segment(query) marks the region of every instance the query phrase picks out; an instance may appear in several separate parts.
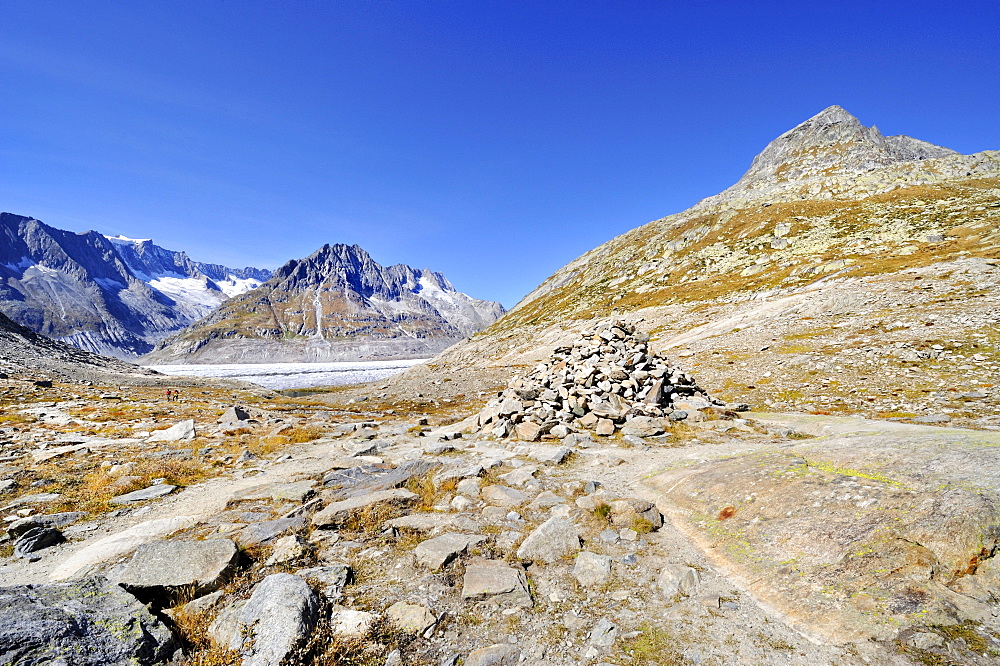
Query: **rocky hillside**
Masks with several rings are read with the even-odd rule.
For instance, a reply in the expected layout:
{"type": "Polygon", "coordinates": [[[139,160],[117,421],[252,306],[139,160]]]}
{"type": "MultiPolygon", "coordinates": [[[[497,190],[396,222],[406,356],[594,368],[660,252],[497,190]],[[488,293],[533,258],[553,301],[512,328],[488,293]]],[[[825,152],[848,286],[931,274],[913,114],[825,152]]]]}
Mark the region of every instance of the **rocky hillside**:
{"type": "Polygon", "coordinates": [[[13,375],[43,383],[55,379],[74,381],[110,381],[127,382],[156,376],[158,373],[115,359],[94,354],[46,337],[19,325],[0,313],[0,374],[5,379],[13,375]]]}
{"type": "Polygon", "coordinates": [[[907,137],[885,137],[838,107],[831,107],[769,143],[736,185],[686,211],[643,225],[589,252],[557,271],[495,325],[452,349],[427,368],[415,368],[399,379],[400,390],[425,391],[431,381],[477,373],[477,391],[505,385],[513,367],[533,364],[601,318],[616,315],[653,333],[652,348],[679,357],[713,395],[758,405],[819,411],[859,411],[873,417],[955,419],[984,426],[1000,425],[1000,402],[994,388],[1000,367],[998,328],[1000,314],[1000,151],[964,155],[907,137]]]}
{"type": "Polygon", "coordinates": [[[148,240],[107,237],[95,232],[76,233],[56,229],[32,218],[2,212],[0,216],[0,311],[32,330],[96,353],[131,359],[151,350],[156,342],[204,316],[229,297],[251,289],[270,276],[270,271],[252,268],[234,269],[191,261],[185,253],[160,248],[148,240]]]}
{"type": "Polygon", "coordinates": [[[148,363],[280,362],[407,358],[430,356],[494,322],[504,311],[500,303],[478,300],[457,291],[442,274],[401,264],[383,268],[359,246],[325,245],[306,259],[290,261],[276,271],[271,279],[256,290],[229,301],[197,324],[169,339],[144,359],[148,363]]]}

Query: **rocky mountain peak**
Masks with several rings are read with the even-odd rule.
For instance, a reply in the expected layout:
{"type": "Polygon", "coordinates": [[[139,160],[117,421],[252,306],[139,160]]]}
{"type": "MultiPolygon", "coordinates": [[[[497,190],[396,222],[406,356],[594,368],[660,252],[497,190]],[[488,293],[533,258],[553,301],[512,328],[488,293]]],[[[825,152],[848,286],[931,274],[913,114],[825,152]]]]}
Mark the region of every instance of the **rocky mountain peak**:
{"type": "Polygon", "coordinates": [[[749,169],[736,184],[710,201],[770,195],[776,192],[793,190],[815,195],[825,190],[841,191],[854,185],[855,176],[895,165],[958,155],[956,151],[903,135],[885,137],[876,126],[866,126],[857,118],[840,106],[832,105],[771,141],[754,159],[749,169]]]}

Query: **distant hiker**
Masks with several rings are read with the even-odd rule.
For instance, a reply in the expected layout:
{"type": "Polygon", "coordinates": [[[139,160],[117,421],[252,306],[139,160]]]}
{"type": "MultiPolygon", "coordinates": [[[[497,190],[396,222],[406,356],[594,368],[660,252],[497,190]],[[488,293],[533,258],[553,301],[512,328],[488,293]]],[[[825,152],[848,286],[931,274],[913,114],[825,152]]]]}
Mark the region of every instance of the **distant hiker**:
{"type": "Polygon", "coordinates": [[[171,397],[172,393],[170,389],[167,389],[166,392],[166,397],[167,401],[171,401],[171,397]]]}

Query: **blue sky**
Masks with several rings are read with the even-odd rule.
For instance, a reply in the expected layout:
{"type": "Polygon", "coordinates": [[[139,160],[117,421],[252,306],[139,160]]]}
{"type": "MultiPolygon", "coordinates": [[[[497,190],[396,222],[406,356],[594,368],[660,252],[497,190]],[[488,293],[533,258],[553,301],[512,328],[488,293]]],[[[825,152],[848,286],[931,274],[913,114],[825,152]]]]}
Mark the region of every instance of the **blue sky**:
{"type": "Polygon", "coordinates": [[[56,227],[146,237],[201,261],[274,267],[332,242],[358,243],[385,265],[400,262],[444,272],[460,290],[511,306],[561,265],[624,231],[685,208],[733,183],[770,139],[834,103],[888,134],[907,134],[965,152],[1000,148],[1000,2],[679,2],[415,1],[121,2],[0,0],[0,210],[34,216],[56,227]]]}

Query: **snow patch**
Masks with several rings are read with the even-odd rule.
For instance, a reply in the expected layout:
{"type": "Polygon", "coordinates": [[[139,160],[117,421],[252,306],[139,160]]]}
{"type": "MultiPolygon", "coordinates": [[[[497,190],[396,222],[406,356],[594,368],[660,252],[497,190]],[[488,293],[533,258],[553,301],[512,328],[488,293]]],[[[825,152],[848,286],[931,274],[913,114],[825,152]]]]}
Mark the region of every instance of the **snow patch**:
{"type": "Polygon", "coordinates": [[[103,287],[107,289],[121,290],[126,288],[126,285],[121,282],[117,280],[106,278],[94,278],[94,282],[103,287]]]}
{"type": "Polygon", "coordinates": [[[216,308],[224,299],[222,293],[209,289],[204,278],[158,276],[149,281],[150,286],[174,299],[194,305],[203,306],[207,308],[216,308]]]}
{"type": "Polygon", "coordinates": [[[241,279],[232,274],[229,274],[226,280],[216,281],[216,283],[229,299],[255,289],[261,285],[262,281],[252,278],[241,279]]]}

